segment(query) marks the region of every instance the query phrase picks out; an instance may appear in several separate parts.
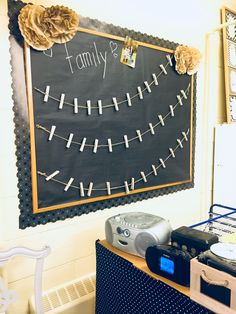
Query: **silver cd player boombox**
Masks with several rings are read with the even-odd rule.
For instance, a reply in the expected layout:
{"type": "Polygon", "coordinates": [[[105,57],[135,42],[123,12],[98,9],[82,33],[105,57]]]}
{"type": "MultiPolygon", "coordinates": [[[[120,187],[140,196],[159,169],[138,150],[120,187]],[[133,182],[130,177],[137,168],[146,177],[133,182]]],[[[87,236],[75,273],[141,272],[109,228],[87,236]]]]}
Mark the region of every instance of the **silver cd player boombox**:
{"type": "Polygon", "coordinates": [[[125,213],[110,217],[106,221],[105,225],[105,229],[106,239],[109,244],[125,252],[143,257],[145,257],[145,254],[147,247],[159,244],[166,244],[169,242],[172,229],[170,223],[166,220],[161,217],[145,213],[139,212],[132,212],[128,213],[125,213]]]}

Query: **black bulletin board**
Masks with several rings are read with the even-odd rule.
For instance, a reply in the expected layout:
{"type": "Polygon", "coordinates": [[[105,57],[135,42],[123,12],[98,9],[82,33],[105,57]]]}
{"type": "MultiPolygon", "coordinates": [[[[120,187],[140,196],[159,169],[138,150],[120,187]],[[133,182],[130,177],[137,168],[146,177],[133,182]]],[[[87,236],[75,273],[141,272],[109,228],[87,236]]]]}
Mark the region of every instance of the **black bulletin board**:
{"type": "MultiPolygon", "coordinates": [[[[27,104],[19,104],[15,98],[16,117],[20,120],[22,111],[17,107],[28,106],[29,111],[27,128],[30,134],[30,172],[24,174],[32,189],[32,200],[26,204],[22,198],[20,222],[22,227],[75,216],[87,212],[140,200],[192,187],[193,179],[195,88],[195,77],[177,74],[174,67],[173,52],[177,44],[89,19],[81,17],[80,29],[74,39],[66,44],[56,45],[44,52],[39,52],[27,47],[23,48],[25,57],[25,76],[27,84],[27,104]],[[133,69],[119,62],[124,39],[128,35],[139,42],[136,65],[133,69]],[[47,102],[45,96],[47,86],[50,86],[47,102]],[[78,102],[78,112],[75,112],[75,97],[78,102]],[[65,94],[64,101],[60,103],[61,94],[65,94]],[[68,144],[70,134],[73,134],[72,142],[68,144]],[[53,178],[49,179],[55,171],[59,172],[53,178]],[[25,212],[30,216],[26,223],[25,212]],[[172,65],[167,57],[172,57],[172,65]],[[71,177],[74,181],[68,186],[71,177]]],[[[21,137],[22,127],[19,122],[16,126],[17,136],[21,137]]],[[[18,168],[18,178],[22,170],[18,168]]],[[[14,48],[11,55],[14,61],[14,48]]],[[[18,153],[23,149],[18,146],[18,153]]]]}

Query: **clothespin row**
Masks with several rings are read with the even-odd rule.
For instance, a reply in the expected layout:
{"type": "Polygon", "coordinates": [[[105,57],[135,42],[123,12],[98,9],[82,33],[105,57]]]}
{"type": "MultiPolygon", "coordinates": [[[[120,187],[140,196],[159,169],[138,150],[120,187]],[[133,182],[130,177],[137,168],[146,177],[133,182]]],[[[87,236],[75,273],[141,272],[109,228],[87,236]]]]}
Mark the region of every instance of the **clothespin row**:
{"type": "MultiPolygon", "coordinates": [[[[105,147],[107,147],[109,152],[113,152],[113,146],[117,146],[117,144],[124,144],[125,148],[129,148],[129,142],[134,140],[138,137],[139,142],[143,142],[143,135],[147,133],[148,130],[152,135],[155,135],[155,130],[156,124],[154,127],[152,123],[148,123],[149,129],[144,132],[142,134],[140,130],[136,130],[136,132],[137,136],[130,139],[129,140],[127,135],[123,136],[124,141],[119,143],[112,143],[112,139],[110,138],[107,139],[107,145],[103,145],[105,144],[99,146],[99,140],[95,139],[93,144],[86,144],[87,139],[85,136],[80,143],[73,141],[74,134],[72,133],[69,134],[68,138],[64,138],[56,134],[55,135],[56,126],[52,124],[50,131],[49,131],[45,128],[39,125],[38,124],[38,128],[42,129],[47,132],[49,133],[48,140],[48,142],[52,140],[54,135],[66,141],[66,148],[70,148],[72,143],[80,146],[79,151],[83,153],[85,146],[92,146],[93,148],[93,153],[97,153],[98,149],[100,146],[105,147]]],[[[165,126],[164,119],[162,115],[158,115],[159,120],[162,126],[165,126]]]]}
{"type": "MultiPolygon", "coordinates": [[[[157,166],[153,164],[151,165],[152,171],[152,172],[156,177],[158,174],[158,168],[163,167],[161,168],[166,168],[166,164],[165,163],[171,155],[174,159],[175,157],[175,151],[178,147],[183,148],[182,140],[188,141],[188,136],[189,130],[186,132],[182,131],[183,138],[181,140],[179,139],[176,140],[178,144],[174,149],[170,147],[169,149],[170,153],[170,154],[166,159],[160,158],[159,159],[159,163],[161,163],[157,166]]],[[[88,196],[89,198],[92,194],[94,183],[92,182],[89,183],[88,188],[84,188],[84,186],[83,182],[79,182],[79,187],[71,185],[74,181],[74,177],[71,177],[68,181],[67,183],[62,183],[64,182],[56,181],[59,182],[65,185],[64,190],[66,192],[68,191],[70,187],[76,188],[80,190],[80,196],[83,197],[88,196]],[[85,190],[87,190],[87,194],[86,195],[85,190]]],[[[130,181],[130,184],[126,179],[124,182],[123,188],[124,187],[126,194],[128,194],[135,189],[135,180],[133,176],[130,181]]],[[[46,175],[46,174],[38,171],[37,173],[43,176],[45,176],[45,180],[48,181],[53,180],[60,172],[61,171],[57,170],[50,174],[51,175],[46,175]]],[[[112,194],[112,189],[122,188],[121,187],[123,186],[116,187],[111,188],[111,183],[107,181],[105,191],[107,191],[107,194],[110,195],[112,194]]],[[[150,174],[150,172],[147,176],[144,171],[140,171],[140,173],[141,179],[138,179],[137,182],[142,180],[145,183],[147,183],[147,178],[150,174]]],[[[94,146],[94,150],[96,149],[98,144],[98,140],[96,138],[95,141],[94,146]]],[[[67,144],[68,144],[73,135],[72,132],[69,136],[67,144]]],[[[85,143],[84,139],[83,142],[85,143]]]]}
{"type": "MultiPolygon", "coordinates": [[[[92,194],[94,183],[92,182],[89,183],[88,188],[85,188],[83,182],[79,182],[79,187],[73,186],[74,188],[78,188],[80,192],[80,197],[84,197],[86,196],[90,197],[92,194]],[[85,193],[85,190],[87,190],[87,193],[85,193]]],[[[131,178],[131,183],[128,183],[128,181],[124,181],[124,188],[126,193],[129,194],[130,192],[130,190],[134,190],[135,183],[135,179],[133,178],[131,178]]],[[[63,183],[65,186],[64,191],[67,192],[72,185],[73,181],[74,183],[74,178],[71,177],[67,183],[63,183]]],[[[111,195],[112,193],[111,183],[107,181],[106,183],[106,187],[107,195],[111,195]]],[[[57,170],[50,175],[46,177],[46,181],[48,181],[54,178],[60,171],[57,170]]],[[[144,173],[142,171],[142,175],[146,183],[148,181],[144,178],[146,178],[144,173]]],[[[40,174],[44,175],[45,174],[39,173],[40,174]]]]}
{"type": "MultiPolygon", "coordinates": [[[[72,143],[80,145],[79,152],[83,152],[86,145],[87,138],[85,136],[80,143],[76,142],[73,142],[74,133],[70,133],[67,139],[61,138],[66,141],[66,148],[70,148],[72,143]]],[[[126,135],[123,136],[124,141],[119,143],[120,144],[124,144],[125,148],[129,148],[129,142],[134,140],[135,138],[139,138],[139,142],[143,142],[142,134],[140,130],[136,130],[137,137],[131,138],[133,139],[128,139],[128,136],[126,135]]],[[[52,140],[54,135],[58,137],[59,136],[55,134],[56,126],[52,124],[50,131],[49,131],[45,128],[38,125],[38,128],[43,129],[43,130],[49,132],[48,141],[52,140]]],[[[113,146],[117,146],[117,142],[113,144],[111,138],[107,138],[107,145],[100,145],[103,147],[107,147],[109,152],[113,152],[113,146]]],[[[93,153],[97,153],[97,151],[99,147],[99,140],[95,139],[93,145],[87,145],[93,147],[93,153]]],[[[155,133],[152,123],[149,123],[149,129],[152,135],[156,134],[155,133]]]]}
{"type": "MultiPolygon", "coordinates": [[[[80,192],[80,196],[83,197],[88,196],[89,198],[92,194],[94,184],[91,182],[89,183],[88,188],[85,188],[83,182],[79,182],[79,187],[75,186],[73,186],[73,188],[78,188],[80,192]],[[87,190],[87,192],[85,195],[85,190],[87,190]]],[[[128,195],[130,192],[130,190],[134,190],[135,183],[135,179],[133,178],[131,178],[131,183],[128,183],[128,181],[124,181],[124,185],[125,191],[128,195]]],[[[55,176],[59,174],[60,172],[61,171],[57,170],[47,176],[46,174],[38,171],[38,175],[39,174],[46,177],[45,180],[48,181],[52,180],[55,176]]],[[[67,181],[69,182],[65,183],[62,182],[60,183],[65,185],[64,190],[66,192],[68,191],[70,187],[72,187],[72,183],[74,182],[74,178],[72,177],[67,181]]],[[[110,195],[112,194],[111,189],[112,191],[111,184],[111,183],[107,181],[106,184],[106,190],[108,195],[110,195]]],[[[145,175],[142,171],[141,174],[142,175],[145,182],[147,182],[145,175]]]]}

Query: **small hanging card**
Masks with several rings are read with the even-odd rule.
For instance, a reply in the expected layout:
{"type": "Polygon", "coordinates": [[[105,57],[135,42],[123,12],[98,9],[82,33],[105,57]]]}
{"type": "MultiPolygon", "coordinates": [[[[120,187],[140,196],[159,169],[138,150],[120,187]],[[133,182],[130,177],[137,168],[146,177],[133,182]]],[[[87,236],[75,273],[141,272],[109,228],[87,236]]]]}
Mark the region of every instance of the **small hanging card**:
{"type": "Polygon", "coordinates": [[[137,51],[138,45],[137,41],[132,40],[130,37],[126,36],[122,50],[120,62],[130,67],[135,68],[136,59],[137,55],[137,51]]]}

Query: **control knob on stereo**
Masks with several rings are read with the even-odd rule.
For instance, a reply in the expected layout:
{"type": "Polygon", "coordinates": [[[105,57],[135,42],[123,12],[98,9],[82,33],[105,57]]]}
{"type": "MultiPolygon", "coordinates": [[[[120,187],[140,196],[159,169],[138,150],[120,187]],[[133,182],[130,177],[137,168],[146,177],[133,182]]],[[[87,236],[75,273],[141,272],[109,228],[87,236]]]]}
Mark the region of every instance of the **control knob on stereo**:
{"type": "Polygon", "coordinates": [[[129,237],[130,235],[130,231],[127,229],[125,229],[123,233],[125,235],[123,236],[129,237]]]}

